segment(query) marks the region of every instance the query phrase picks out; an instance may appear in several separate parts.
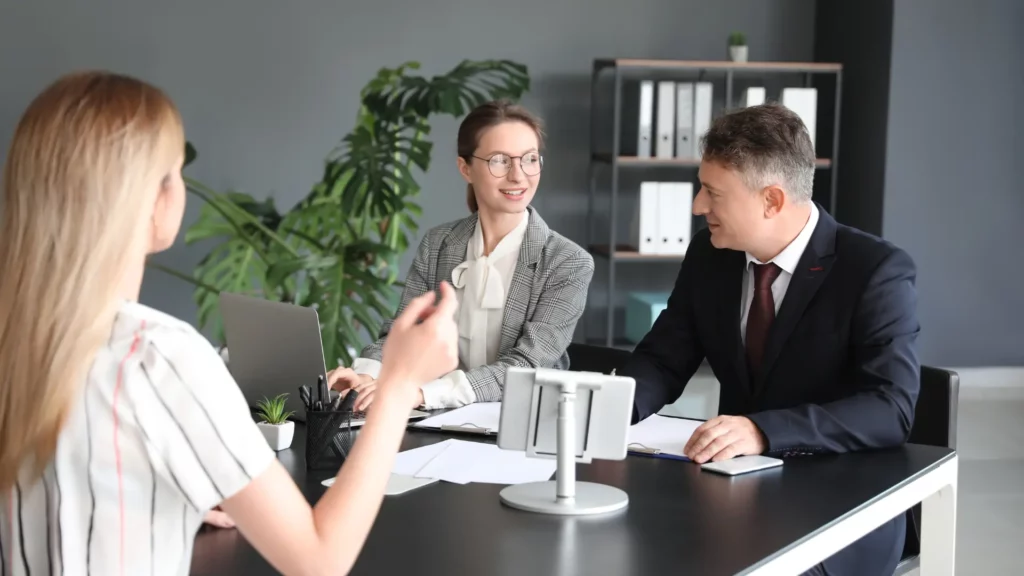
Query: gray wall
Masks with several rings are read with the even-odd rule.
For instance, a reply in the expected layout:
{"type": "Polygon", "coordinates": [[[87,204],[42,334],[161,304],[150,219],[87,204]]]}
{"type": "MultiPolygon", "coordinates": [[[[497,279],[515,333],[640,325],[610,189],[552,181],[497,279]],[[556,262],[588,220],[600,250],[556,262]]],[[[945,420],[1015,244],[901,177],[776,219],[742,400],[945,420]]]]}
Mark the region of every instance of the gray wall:
{"type": "MultiPolygon", "coordinates": [[[[815,44],[815,60],[825,62],[839,62],[843,64],[843,84],[841,106],[838,177],[837,186],[838,205],[833,215],[844,223],[877,235],[882,235],[882,214],[886,172],[886,148],[892,43],[893,0],[873,0],[868,2],[830,1],[819,2],[816,14],[815,44]]],[[[834,92],[824,92],[832,87],[826,81],[819,98],[833,97],[834,92]]]]}
{"type": "MultiPolygon", "coordinates": [[[[734,30],[746,31],[753,59],[806,60],[812,56],[814,3],[803,0],[759,0],[706,2],[699,0],[564,0],[557,2],[526,0],[500,6],[468,0],[380,0],[370,3],[331,1],[262,2],[185,0],[173,2],[37,0],[32,2],[6,2],[0,20],[0,139],[6,147],[18,117],[30,98],[57,75],[81,67],[102,67],[141,76],[165,88],[183,110],[189,138],[197,145],[201,157],[189,174],[218,188],[232,187],[262,197],[271,194],[282,209],[292,206],[318,178],[324,156],[352,126],[360,88],[381,66],[393,66],[410,59],[422,61],[424,74],[440,73],[465,58],[509,58],[528,64],[535,86],[524,102],[547,120],[549,136],[546,170],[535,205],[555,229],[582,243],[585,237],[589,87],[590,64],[594,57],[725,59],[727,34],[734,30]]],[[[455,120],[439,120],[434,123],[435,156],[431,171],[422,178],[424,211],[422,230],[465,214],[463,187],[455,168],[455,120]]],[[[195,318],[189,288],[180,282],[152,271],[146,278],[142,301],[186,319],[195,318]]],[[[178,245],[157,260],[188,271],[202,255],[202,250],[178,245]]],[[[651,271],[668,290],[676,268],[670,266],[651,271]]],[[[604,277],[600,268],[593,287],[596,302],[603,302],[604,277]]],[[[194,218],[198,207],[193,201],[186,222],[194,218]]]]}
{"type": "Polygon", "coordinates": [[[1024,97],[1024,3],[1017,0],[897,0],[894,12],[883,225],[884,236],[910,251],[919,268],[922,361],[935,364],[958,366],[985,365],[1024,365],[1024,263],[1020,257],[1024,241],[1024,97]]]}

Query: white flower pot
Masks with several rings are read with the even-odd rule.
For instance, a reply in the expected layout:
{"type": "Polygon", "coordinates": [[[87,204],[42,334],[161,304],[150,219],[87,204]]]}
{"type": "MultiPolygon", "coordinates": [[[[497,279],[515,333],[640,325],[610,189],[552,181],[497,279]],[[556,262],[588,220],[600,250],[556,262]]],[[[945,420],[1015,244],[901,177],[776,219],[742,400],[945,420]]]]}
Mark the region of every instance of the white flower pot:
{"type": "Polygon", "coordinates": [[[729,49],[730,59],[735,62],[748,62],[748,46],[743,45],[741,46],[730,46],[729,49]]]}
{"type": "Polygon", "coordinates": [[[256,423],[263,434],[269,445],[274,451],[280,451],[289,448],[292,442],[294,434],[294,422],[290,421],[276,425],[263,422],[256,423]]]}

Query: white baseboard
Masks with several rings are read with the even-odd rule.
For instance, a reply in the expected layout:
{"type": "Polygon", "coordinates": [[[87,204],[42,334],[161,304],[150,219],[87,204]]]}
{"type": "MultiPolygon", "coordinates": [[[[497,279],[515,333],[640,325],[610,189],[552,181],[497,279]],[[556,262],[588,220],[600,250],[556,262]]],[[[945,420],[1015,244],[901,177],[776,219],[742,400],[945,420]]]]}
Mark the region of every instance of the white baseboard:
{"type": "Polygon", "coordinates": [[[977,367],[959,368],[951,367],[946,369],[954,371],[959,375],[961,389],[966,388],[1009,388],[1024,387],[1024,367],[1009,367],[977,367]]]}

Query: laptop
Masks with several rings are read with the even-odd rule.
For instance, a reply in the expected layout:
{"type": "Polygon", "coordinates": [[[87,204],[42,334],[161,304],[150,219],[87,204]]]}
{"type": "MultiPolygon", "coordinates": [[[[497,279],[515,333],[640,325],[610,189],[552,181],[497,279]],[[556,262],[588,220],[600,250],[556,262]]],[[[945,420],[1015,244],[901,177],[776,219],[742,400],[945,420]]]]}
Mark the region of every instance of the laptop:
{"type": "MultiPolygon", "coordinates": [[[[295,419],[305,421],[305,409],[299,397],[299,386],[309,385],[316,399],[318,377],[327,375],[318,316],[315,309],[222,291],[219,298],[220,307],[229,354],[229,368],[250,407],[255,409],[259,401],[287,393],[286,410],[293,411],[295,419]]],[[[353,414],[351,426],[355,427],[365,424],[365,413],[357,412],[353,414]]],[[[425,418],[431,414],[418,410],[412,410],[409,416],[410,420],[425,418]]],[[[332,391],[332,399],[338,393],[332,391]]]]}

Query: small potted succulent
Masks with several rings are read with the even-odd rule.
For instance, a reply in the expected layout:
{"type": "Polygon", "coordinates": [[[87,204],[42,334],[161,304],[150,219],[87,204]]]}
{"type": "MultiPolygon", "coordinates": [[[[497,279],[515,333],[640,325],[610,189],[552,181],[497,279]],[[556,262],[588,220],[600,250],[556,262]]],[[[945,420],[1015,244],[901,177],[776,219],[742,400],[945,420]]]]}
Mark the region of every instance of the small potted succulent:
{"type": "Polygon", "coordinates": [[[294,422],[287,419],[294,413],[285,410],[288,393],[284,393],[272,399],[265,398],[257,403],[258,415],[261,420],[257,424],[271,448],[276,451],[284,450],[290,447],[294,434],[294,422]]]}
{"type": "Polygon", "coordinates": [[[733,32],[729,37],[729,55],[731,60],[735,62],[747,62],[748,58],[748,48],[745,36],[742,32],[733,32]]]}

